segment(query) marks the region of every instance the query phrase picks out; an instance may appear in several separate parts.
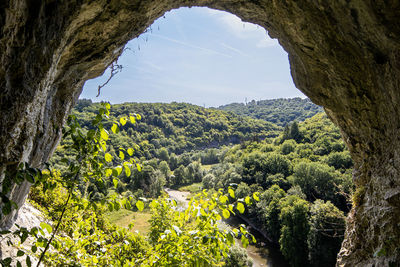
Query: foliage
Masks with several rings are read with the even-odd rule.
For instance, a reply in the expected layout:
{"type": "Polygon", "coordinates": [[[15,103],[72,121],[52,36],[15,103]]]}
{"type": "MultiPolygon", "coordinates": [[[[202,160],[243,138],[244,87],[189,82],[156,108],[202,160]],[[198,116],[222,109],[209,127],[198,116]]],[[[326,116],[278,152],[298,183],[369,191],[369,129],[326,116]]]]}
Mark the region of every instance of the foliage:
{"type": "MultiPolygon", "coordinates": [[[[254,237],[246,231],[244,226],[233,230],[220,228],[219,222],[223,217],[227,218],[236,212],[244,213],[245,207],[241,200],[235,201],[234,191],[229,187],[227,196],[220,191],[213,193],[203,192],[196,195],[184,210],[178,210],[175,202],[161,198],[150,203],[153,213],[148,243],[143,236],[131,232],[127,229],[110,226],[103,216],[107,209],[111,211],[122,208],[133,209],[132,198],[125,190],[127,180],[134,171],[136,179],[128,184],[138,183],[141,188],[149,187],[145,190],[153,195],[161,190],[164,184],[158,176],[162,175],[161,171],[152,167],[159,167],[158,161],[151,161],[144,168],[136,162],[132,148],[119,148],[117,153],[113,153],[107,145],[110,135],[102,122],[102,118],[109,115],[110,104],[104,103],[100,108],[99,113],[92,122],[91,128],[82,129],[75,116],[70,117],[63,136],[70,136],[70,142],[65,145],[70,154],[60,162],[67,164],[62,171],[42,171],[41,183],[37,183],[31,192],[31,199],[44,211],[48,218],[56,222],[56,227],[43,222],[40,228],[18,230],[13,234],[20,236],[23,243],[30,234],[35,238],[31,251],[41,255],[39,260],[51,265],[118,266],[222,266],[229,257],[230,248],[235,242],[240,233],[243,246],[255,241],[254,237]],[[92,192],[87,189],[95,184],[111,184],[115,187],[97,201],[87,200],[92,192]],[[123,175],[122,183],[116,176],[123,175]]],[[[203,176],[197,176],[202,167],[199,162],[191,162],[183,169],[185,177],[199,182],[203,176]]],[[[113,121],[111,128],[113,133],[120,132],[120,126],[126,125],[128,120],[134,124],[140,115],[129,115],[113,121]]],[[[140,211],[146,207],[144,199],[136,201],[135,206],[140,211]]],[[[8,258],[5,263],[9,265],[8,258]]],[[[254,199],[258,198],[255,194],[254,199]]]]}
{"type": "Polygon", "coordinates": [[[230,248],[229,255],[225,262],[224,267],[249,267],[253,266],[253,262],[251,258],[249,258],[245,249],[238,246],[233,246],[230,248]]]}
{"type": "Polygon", "coordinates": [[[322,108],[314,104],[308,99],[295,98],[287,99],[278,99],[254,101],[245,104],[241,103],[234,103],[218,107],[219,109],[232,112],[239,115],[246,116],[271,122],[280,126],[284,126],[293,121],[303,121],[308,118],[313,116],[318,113],[323,111],[322,108]]]}
{"type": "Polygon", "coordinates": [[[281,251],[288,260],[291,265],[295,267],[307,265],[308,263],[307,257],[308,253],[307,240],[309,229],[308,213],[309,209],[309,203],[295,195],[286,196],[281,203],[280,219],[282,223],[281,234],[279,241],[281,251]]]}
{"type": "Polygon", "coordinates": [[[243,215],[265,233],[271,241],[280,244],[281,250],[291,264],[296,265],[309,265],[317,262],[316,257],[323,262],[329,262],[332,266],[332,260],[340,248],[336,245],[344,238],[340,233],[342,227],[343,213],[350,210],[353,186],[351,178],[352,164],[348,151],[344,149],[344,145],[338,129],[330,122],[324,114],[319,114],[295,126],[295,131],[300,138],[295,140],[291,134],[291,128],[293,124],[288,126],[285,139],[285,132],[275,139],[266,139],[260,142],[247,142],[234,146],[224,154],[220,163],[213,166],[203,178],[203,188],[220,188],[236,184],[235,194],[242,199],[256,191],[260,191],[260,202],[249,207],[243,215]],[[314,214],[314,205],[321,206],[322,210],[330,211],[329,221],[335,221],[339,223],[338,229],[328,224],[321,224],[319,230],[315,233],[315,225],[317,218],[323,217],[319,212],[315,211],[318,216],[314,214]],[[334,228],[337,233],[334,239],[329,239],[323,244],[321,234],[334,228]],[[316,256],[319,245],[328,253],[324,256],[316,256]],[[328,201],[323,205],[316,205],[322,201],[328,201]]]}
{"type": "Polygon", "coordinates": [[[325,202],[321,200],[316,200],[311,207],[310,212],[311,213],[310,220],[310,231],[308,237],[309,262],[314,266],[334,266],[336,262],[337,252],[340,248],[345,228],[345,217],[342,211],[341,211],[331,203],[329,201],[325,202]]]}

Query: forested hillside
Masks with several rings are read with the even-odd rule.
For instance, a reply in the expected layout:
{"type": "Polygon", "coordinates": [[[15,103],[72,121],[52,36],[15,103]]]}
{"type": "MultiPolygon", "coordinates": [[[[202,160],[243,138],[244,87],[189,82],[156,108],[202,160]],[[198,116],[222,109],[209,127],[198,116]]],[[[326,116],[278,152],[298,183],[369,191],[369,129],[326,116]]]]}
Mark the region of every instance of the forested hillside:
{"type": "MultiPolygon", "coordinates": [[[[243,141],[253,139],[258,140],[267,137],[273,137],[278,135],[280,128],[271,123],[255,119],[240,116],[227,112],[214,109],[208,109],[198,106],[185,103],[127,103],[123,104],[113,105],[109,118],[105,124],[105,126],[111,127],[112,123],[121,116],[134,113],[140,114],[141,118],[139,123],[135,124],[128,123],[122,127],[121,133],[112,140],[112,146],[129,147],[134,143],[139,145],[142,152],[140,156],[144,156],[148,159],[156,156],[160,148],[165,148],[170,153],[180,154],[188,151],[223,146],[221,145],[237,144],[243,141]]],[[[72,114],[76,115],[82,127],[88,127],[99,106],[99,103],[93,103],[89,100],[79,100],[72,114]]]]}
{"type": "MultiPolygon", "coordinates": [[[[214,165],[202,179],[203,188],[210,189],[224,188],[231,186],[236,188],[235,194],[239,198],[243,198],[256,192],[260,192],[260,202],[254,204],[243,216],[265,232],[271,241],[279,244],[281,251],[292,266],[334,266],[343,237],[345,226],[345,215],[350,210],[353,187],[351,176],[353,164],[350,155],[341,139],[339,131],[332,123],[325,114],[321,113],[299,124],[295,122],[288,126],[279,138],[271,139],[266,139],[260,142],[246,142],[240,145],[236,145],[224,154],[219,164],[214,165]]],[[[356,196],[352,201],[357,201],[356,196]]]]}
{"type": "MultiPolygon", "coordinates": [[[[125,231],[123,235],[131,241],[133,248],[124,248],[131,253],[140,253],[135,256],[128,256],[136,260],[150,260],[151,256],[144,251],[158,248],[156,244],[165,236],[164,231],[173,231],[176,241],[166,240],[164,251],[171,254],[171,243],[182,251],[178,239],[186,238],[180,231],[186,231],[187,238],[194,234],[213,235],[199,230],[189,222],[181,222],[185,217],[174,212],[174,206],[162,199],[156,204],[149,205],[148,199],[154,199],[162,195],[164,186],[197,192],[207,189],[209,193],[202,193],[195,196],[203,208],[193,212],[192,216],[211,220],[228,218],[233,215],[246,219],[266,234],[271,242],[277,244],[284,256],[292,266],[333,266],[343,237],[346,214],[357,197],[351,198],[353,187],[351,179],[352,160],[341,139],[339,131],[323,112],[299,123],[290,120],[292,112],[288,112],[288,117],[282,112],[282,121],[291,122],[283,128],[268,122],[240,116],[228,112],[181,103],[161,104],[144,104],[132,103],[113,106],[107,113],[99,135],[106,138],[108,145],[102,157],[106,170],[100,172],[106,176],[118,175],[118,179],[96,179],[88,180],[84,177],[77,177],[78,195],[103,208],[95,212],[101,224],[98,229],[100,236],[112,233],[114,228],[108,226],[103,217],[107,207],[111,210],[119,210],[122,205],[130,212],[138,212],[143,209],[152,211],[152,219],[145,222],[150,231],[148,236],[132,236],[125,231]],[[211,210],[222,205],[222,214],[211,210]],[[220,195],[229,188],[229,197],[220,195]],[[204,208],[206,201],[211,201],[210,208],[204,208]],[[131,164],[122,162],[132,156],[131,164]],[[113,202],[107,206],[102,206],[105,200],[113,202]]],[[[78,164],[79,155],[68,150],[85,135],[90,136],[90,132],[98,123],[99,117],[96,112],[103,104],[80,100],[72,114],[84,129],[76,137],[63,139],[51,161],[53,167],[62,170],[54,173],[56,180],[65,173],[69,175],[62,163],[78,164]]],[[[242,250],[229,250],[229,246],[223,248],[227,254],[215,262],[225,262],[225,266],[248,266],[249,262],[242,250]]],[[[38,188],[34,188],[31,199],[40,205],[48,205],[61,194],[65,198],[65,191],[56,188],[56,194],[42,194],[38,188]]],[[[199,255],[193,252],[185,259],[175,253],[173,260],[169,262],[191,261],[199,255]]],[[[207,253],[213,249],[211,244],[203,243],[201,258],[209,260],[207,253]]],[[[246,243],[248,234],[234,234],[246,243]]],[[[232,243],[229,235],[217,241],[232,243]]],[[[69,251],[60,249],[59,253],[67,257],[69,251]]],[[[118,246],[118,240],[110,240],[112,246],[118,246]]],[[[213,224],[210,229],[215,233],[217,226],[213,224]]],[[[51,208],[49,214],[59,214],[51,208]]],[[[109,256],[119,258],[113,251],[109,256]]],[[[112,219],[117,222],[123,219],[124,215],[119,219],[112,219]]],[[[202,220],[195,222],[203,225],[202,220]]]]}
{"type": "Polygon", "coordinates": [[[220,106],[219,109],[232,112],[238,115],[247,116],[257,119],[261,119],[275,124],[280,126],[284,126],[293,121],[303,121],[307,118],[311,117],[324,110],[322,108],[312,103],[310,99],[292,98],[287,99],[283,98],[278,99],[264,100],[257,101],[253,100],[250,102],[245,104],[241,103],[236,103],[220,106]]]}

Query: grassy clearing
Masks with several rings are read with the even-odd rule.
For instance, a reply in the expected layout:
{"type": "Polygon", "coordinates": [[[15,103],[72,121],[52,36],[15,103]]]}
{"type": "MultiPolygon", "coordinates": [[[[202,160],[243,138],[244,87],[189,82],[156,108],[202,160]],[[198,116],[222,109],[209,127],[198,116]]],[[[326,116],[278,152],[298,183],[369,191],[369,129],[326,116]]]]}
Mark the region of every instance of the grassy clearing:
{"type": "Polygon", "coordinates": [[[209,165],[202,165],[202,169],[203,169],[207,171],[208,171],[213,167],[219,164],[211,164],[209,165]]]}
{"type": "Polygon", "coordinates": [[[191,194],[195,194],[201,192],[203,188],[202,187],[202,183],[192,183],[194,184],[183,186],[178,188],[179,191],[188,192],[193,193],[191,194]]]}
{"type": "Polygon", "coordinates": [[[105,215],[109,222],[115,224],[120,227],[125,227],[127,228],[130,223],[134,223],[134,228],[133,226],[132,231],[136,231],[136,230],[145,235],[147,234],[150,228],[150,226],[149,221],[151,217],[151,213],[149,211],[135,212],[129,210],[121,209],[119,211],[107,212],[105,215]]]}

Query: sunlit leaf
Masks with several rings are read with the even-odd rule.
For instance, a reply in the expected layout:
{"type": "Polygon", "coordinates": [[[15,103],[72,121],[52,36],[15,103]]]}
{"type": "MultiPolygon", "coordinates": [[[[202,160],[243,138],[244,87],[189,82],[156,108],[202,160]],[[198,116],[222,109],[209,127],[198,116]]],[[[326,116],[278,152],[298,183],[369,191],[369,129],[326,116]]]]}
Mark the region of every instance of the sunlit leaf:
{"type": "Polygon", "coordinates": [[[116,189],[118,185],[118,179],[113,178],[115,179],[113,179],[113,184],[116,189]]]}
{"type": "Polygon", "coordinates": [[[141,120],[141,115],[140,114],[136,114],[136,116],[137,120],[141,120]]]}
{"type": "Polygon", "coordinates": [[[129,155],[130,156],[132,156],[134,152],[135,151],[131,148],[129,148],[128,147],[127,152],[129,155]]]}
{"type": "Polygon", "coordinates": [[[111,162],[113,159],[112,155],[108,153],[107,154],[106,152],[104,157],[107,162],[111,162]]]}
{"type": "Polygon", "coordinates": [[[222,195],[219,197],[219,201],[223,204],[224,204],[228,201],[228,197],[224,195],[222,195]]]}
{"type": "Polygon", "coordinates": [[[52,233],[52,227],[48,224],[44,222],[42,222],[41,221],[40,226],[42,229],[47,229],[45,230],[49,233],[52,233]]]}
{"type": "Polygon", "coordinates": [[[137,169],[139,172],[143,169],[142,168],[140,164],[136,164],[137,169]]]}
{"type": "Polygon", "coordinates": [[[131,171],[129,167],[128,166],[124,166],[125,173],[127,177],[130,177],[131,173],[131,171]]]}
{"type": "Polygon", "coordinates": [[[229,188],[228,191],[228,192],[231,197],[231,198],[235,198],[235,193],[233,189],[229,188]]]}
{"type": "Polygon", "coordinates": [[[230,217],[230,213],[228,209],[224,209],[222,212],[223,217],[226,219],[228,219],[230,217]]]}
{"type": "Polygon", "coordinates": [[[121,117],[119,121],[120,121],[121,125],[124,126],[127,122],[127,118],[125,117],[121,117]]]}
{"type": "Polygon", "coordinates": [[[117,124],[115,123],[114,123],[111,128],[112,132],[115,134],[119,132],[119,128],[117,124]]]}
{"type": "Polygon", "coordinates": [[[116,170],[118,175],[117,176],[121,175],[122,171],[122,166],[118,166],[114,168],[116,169],[114,170],[116,170]]]}
{"type": "Polygon", "coordinates": [[[136,206],[139,211],[142,211],[144,208],[144,203],[140,200],[139,199],[136,203],[136,206]]]}
{"type": "Polygon", "coordinates": [[[122,161],[123,159],[124,161],[125,155],[123,152],[123,151],[120,150],[119,153],[119,157],[122,161]]]}
{"type": "Polygon", "coordinates": [[[103,128],[102,128],[100,132],[101,138],[105,140],[108,140],[109,136],[108,132],[103,128]]]}
{"type": "Polygon", "coordinates": [[[254,192],[253,195],[254,200],[259,201],[260,201],[259,196],[260,193],[258,192],[254,192]]]}
{"type": "Polygon", "coordinates": [[[108,177],[112,175],[112,169],[107,168],[105,171],[105,176],[108,177]]]}
{"type": "Polygon", "coordinates": [[[247,248],[248,244],[249,246],[249,242],[248,239],[244,236],[246,235],[242,235],[241,240],[241,242],[244,248],[247,248]]]}
{"type": "Polygon", "coordinates": [[[244,203],[238,202],[236,208],[239,212],[243,214],[245,210],[245,208],[243,204],[244,203]]]}
{"type": "Polygon", "coordinates": [[[246,195],[245,200],[246,205],[250,205],[251,203],[251,199],[248,195],[247,197],[246,195]]]}
{"type": "Polygon", "coordinates": [[[135,117],[131,116],[128,118],[130,118],[130,122],[133,124],[137,123],[136,122],[136,121],[135,117]]]}

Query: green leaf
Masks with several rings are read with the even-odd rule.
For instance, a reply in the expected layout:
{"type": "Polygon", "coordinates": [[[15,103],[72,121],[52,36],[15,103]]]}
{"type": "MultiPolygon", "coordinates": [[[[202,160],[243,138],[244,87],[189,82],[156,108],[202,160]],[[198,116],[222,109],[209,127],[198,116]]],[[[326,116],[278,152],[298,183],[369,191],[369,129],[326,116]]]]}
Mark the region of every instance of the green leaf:
{"type": "Polygon", "coordinates": [[[222,212],[223,217],[226,219],[228,219],[230,217],[230,213],[228,209],[224,209],[222,212]]]}
{"type": "Polygon", "coordinates": [[[241,240],[241,242],[244,248],[247,248],[248,244],[249,246],[249,242],[248,239],[244,236],[246,235],[242,235],[241,240]]]}
{"type": "Polygon", "coordinates": [[[113,159],[112,155],[108,153],[107,154],[106,152],[104,157],[107,162],[111,162],[113,159]]]}
{"type": "Polygon", "coordinates": [[[120,121],[121,125],[124,126],[127,122],[127,118],[125,117],[121,117],[119,121],[120,121]]]}
{"type": "Polygon", "coordinates": [[[119,128],[117,124],[115,123],[114,123],[111,128],[112,132],[115,134],[117,134],[119,132],[119,128]]]}
{"type": "Polygon", "coordinates": [[[24,255],[26,253],[24,251],[20,250],[18,250],[17,255],[17,257],[20,257],[24,255]]]}
{"type": "Polygon", "coordinates": [[[52,232],[52,227],[48,224],[44,222],[42,222],[41,221],[40,226],[42,229],[46,229],[49,234],[52,232]]]}
{"type": "Polygon", "coordinates": [[[12,262],[12,258],[10,257],[8,257],[0,261],[3,265],[4,263],[4,266],[10,266],[11,262],[12,262]]]}
{"type": "Polygon", "coordinates": [[[239,231],[239,230],[235,228],[232,230],[236,237],[237,235],[238,237],[239,231]]]}
{"type": "Polygon", "coordinates": [[[6,201],[8,202],[4,202],[3,205],[2,211],[4,215],[9,215],[7,214],[11,213],[12,207],[11,201],[6,201]]]}
{"type": "Polygon", "coordinates": [[[228,192],[231,197],[231,198],[235,198],[235,193],[233,189],[229,188],[228,191],[228,192]]]}
{"type": "Polygon", "coordinates": [[[132,156],[134,152],[135,151],[131,148],[129,148],[128,147],[127,152],[129,155],[130,156],[132,156]]]}
{"type": "Polygon", "coordinates": [[[144,208],[144,203],[140,200],[139,199],[136,203],[136,206],[139,211],[142,211],[144,208]]]}
{"type": "Polygon", "coordinates": [[[32,252],[35,253],[36,253],[37,249],[37,246],[35,245],[34,244],[31,248],[32,252]]]}
{"type": "Polygon", "coordinates": [[[108,140],[109,136],[108,132],[103,128],[102,128],[100,132],[101,138],[105,140],[108,140]]]}
{"type": "Polygon", "coordinates": [[[259,201],[260,201],[259,196],[260,193],[258,192],[254,192],[253,195],[254,200],[259,201]]]}
{"type": "Polygon", "coordinates": [[[136,122],[136,121],[135,117],[131,116],[128,118],[130,118],[130,122],[133,124],[137,123],[136,122]]]}
{"type": "Polygon", "coordinates": [[[118,185],[118,180],[114,178],[113,180],[113,184],[116,189],[118,185]]]}
{"type": "Polygon", "coordinates": [[[29,267],[31,267],[31,261],[29,256],[27,254],[26,261],[26,265],[29,267]]]}
{"type": "Polygon", "coordinates": [[[25,230],[22,234],[21,239],[21,243],[24,243],[25,241],[28,237],[28,234],[25,230]]]}
{"type": "Polygon", "coordinates": [[[125,173],[127,177],[130,177],[131,173],[131,171],[129,167],[128,166],[124,166],[125,173]]]}
{"type": "Polygon", "coordinates": [[[124,161],[125,155],[123,152],[123,151],[120,150],[119,153],[119,157],[122,161],[123,159],[124,161]]]}
{"type": "Polygon", "coordinates": [[[137,169],[139,172],[143,169],[142,168],[140,164],[136,164],[137,169]]]}
{"type": "Polygon", "coordinates": [[[106,177],[110,177],[112,174],[112,170],[108,168],[105,170],[105,175],[106,177]]]}
{"type": "Polygon", "coordinates": [[[20,261],[17,261],[17,267],[22,267],[22,265],[20,261]]]}
{"type": "Polygon", "coordinates": [[[236,208],[239,212],[243,214],[245,210],[245,208],[243,204],[244,203],[238,202],[236,208]]]}
{"type": "Polygon", "coordinates": [[[223,204],[224,204],[228,201],[228,197],[224,195],[222,195],[219,197],[219,201],[223,204]]]}
{"type": "Polygon", "coordinates": [[[115,176],[117,176],[121,175],[122,171],[122,166],[119,166],[115,167],[116,172],[117,170],[117,175],[115,176]]]}
{"type": "Polygon", "coordinates": [[[108,108],[108,111],[111,107],[112,106],[108,103],[104,103],[106,104],[104,105],[107,110],[108,108]]]}
{"type": "Polygon", "coordinates": [[[248,195],[247,197],[246,195],[245,200],[246,205],[250,205],[251,203],[251,199],[248,195]]]}

